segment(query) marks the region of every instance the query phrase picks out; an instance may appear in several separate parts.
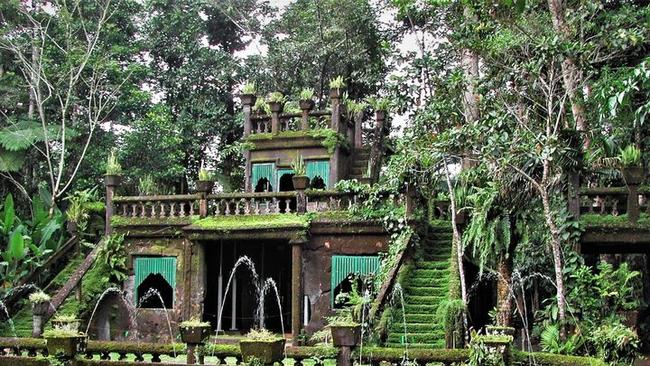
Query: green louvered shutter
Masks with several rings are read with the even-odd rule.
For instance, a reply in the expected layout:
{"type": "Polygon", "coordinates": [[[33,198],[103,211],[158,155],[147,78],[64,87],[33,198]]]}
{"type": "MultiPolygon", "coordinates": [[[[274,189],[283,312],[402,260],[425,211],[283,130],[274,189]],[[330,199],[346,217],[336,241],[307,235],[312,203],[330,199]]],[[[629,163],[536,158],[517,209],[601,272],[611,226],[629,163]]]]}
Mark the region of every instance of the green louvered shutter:
{"type": "Polygon", "coordinates": [[[320,176],[322,178],[326,188],[329,188],[329,175],[330,165],[329,161],[326,160],[322,161],[310,161],[306,162],[306,173],[312,182],[316,176],[320,176]]]}
{"type": "Polygon", "coordinates": [[[275,164],[271,163],[263,163],[261,164],[252,164],[252,176],[251,180],[252,190],[254,191],[256,186],[260,179],[266,178],[271,185],[272,185],[273,191],[277,191],[277,187],[274,186],[275,178],[275,173],[274,175],[275,168],[275,164]]]}
{"type": "Polygon", "coordinates": [[[332,258],[331,281],[331,305],[334,306],[334,291],[337,286],[351,274],[364,275],[377,273],[380,267],[380,258],[377,256],[352,256],[334,255],[332,258]]]}
{"type": "Polygon", "coordinates": [[[140,295],[137,292],[138,287],[141,285],[150,274],[160,274],[175,291],[176,287],[176,264],[177,260],[176,257],[137,257],[134,262],[135,280],[134,286],[136,290],[136,298],[140,295]]]}

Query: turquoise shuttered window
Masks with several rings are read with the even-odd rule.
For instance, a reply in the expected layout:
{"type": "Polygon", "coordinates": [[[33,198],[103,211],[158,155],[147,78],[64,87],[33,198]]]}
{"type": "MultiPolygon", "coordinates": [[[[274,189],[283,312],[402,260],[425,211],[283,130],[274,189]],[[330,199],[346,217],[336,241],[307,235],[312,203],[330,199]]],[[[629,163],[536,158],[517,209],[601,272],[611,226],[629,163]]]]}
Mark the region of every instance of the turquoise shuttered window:
{"type": "Polygon", "coordinates": [[[272,185],[273,191],[277,191],[277,186],[273,185],[276,181],[275,176],[275,164],[271,163],[263,163],[261,164],[252,164],[252,176],[251,180],[252,190],[254,191],[256,186],[260,179],[266,178],[271,185],[272,185]]]}
{"type": "Polygon", "coordinates": [[[354,256],[332,255],[331,282],[331,305],[334,306],[335,288],[351,274],[364,275],[377,273],[380,267],[380,258],[377,256],[354,256]]]}
{"type": "Polygon", "coordinates": [[[329,186],[329,175],[330,165],[329,161],[326,160],[322,161],[306,161],[306,173],[312,182],[316,176],[320,176],[322,178],[326,188],[330,187],[329,186]]]}
{"type": "Polygon", "coordinates": [[[177,260],[176,257],[136,257],[134,264],[135,280],[134,287],[136,290],[136,299],[139,295],[137,292],[138,287],[144,282],[149,275],[154,274],[160,274],[175,291],[176,285],[176,264],[177,260]]]}

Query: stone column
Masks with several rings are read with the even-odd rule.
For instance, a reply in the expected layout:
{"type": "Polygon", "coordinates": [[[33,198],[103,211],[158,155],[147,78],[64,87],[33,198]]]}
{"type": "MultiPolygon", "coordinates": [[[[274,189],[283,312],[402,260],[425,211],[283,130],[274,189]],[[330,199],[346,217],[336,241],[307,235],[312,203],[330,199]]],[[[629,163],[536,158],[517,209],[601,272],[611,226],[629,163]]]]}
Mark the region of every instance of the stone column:
{"type": "Polygon", "coordinates": [[[340,346],[342,347],[338,347],[338,351],[336,363],[337,366],[351,366],[352,364],[352,348],[348,346],[340,346]]]}
{"type": "Polygon", "coordinates": [[[49,310],[50,304],[49,300],[44,302],[40,302],[32,304],[32,319],[33,323],[32,336],[34,338],[38,338],[42,336],[43,330],[44,325],[43,320],[49,310]]]}
{"type": "Polygon", "coordinates": [[[305,131],[309,129],[309,113],[312,108],[313,110],[314,104],[313,100],[302,100],[298,102],[302,112],[301,121],[301,130],[305,131]]]}
{"type": "Polygon", "coordinates": [[[292,239],[290,243],[292,246],[292,274],[291,325],[293,342],[295,343],[299,336],[301,327],[302,313],[302,252],[303,246],[306,242],[306,238],[292,239]]]}
{"type": "Polygon", "coordinates": [[[112,232],[111,220],[113,213],[113,200],[116,189],[119,185],[121,178],[120,176],[109,176],[105,176],[106,201],[105,202],[105,234],[109,236],[112,232]]]}
{"type": "Polygon", "coordinates": [[[208,213],[208,209],[207,194],[206,192],[200,192],[199,203],[199,215],[202,219],[206,217],[208,213]]]}
{"type": "Polygon", "coordinates": [[[361,113],[356,113],[354,117],[354,147],[355,149],[359,149],[363,147],[363,112],[359,112],[361,113]]]}
{"type": "Polygon", "coordinates": [[[240,96],[241,101],[243,105],[244,125],[244,138],[248,136],[251,132],[252,126],[251,120],[251,116],[252,108],[256,101],[256,96],[251,94],[245,94],[240,96]]]}
{"type": "Polygon", "coordinates": [[[283,107],[283,103],[277,102],[269,102],[269,106],[271,110],[271,132],[272,134],[276,134],[280,132],[280,114],[282,111],[283,107]]]}
{"type": "Polygon", "coordinates": [[[638,185],[634,184],[628,184],[627,209],[628,220],[632,223],[636,224],[639,218],[640,214],[640,209],[638,199],[638,185]]]}

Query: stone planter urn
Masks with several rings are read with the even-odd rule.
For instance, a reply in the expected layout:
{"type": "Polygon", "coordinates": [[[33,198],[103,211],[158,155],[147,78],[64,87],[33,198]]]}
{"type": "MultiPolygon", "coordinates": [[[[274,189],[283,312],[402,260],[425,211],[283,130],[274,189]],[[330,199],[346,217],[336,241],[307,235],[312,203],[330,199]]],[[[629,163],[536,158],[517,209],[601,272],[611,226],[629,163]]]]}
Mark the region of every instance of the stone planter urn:
{"type": "Polygon", "coordinates": [[[211,331],[211,326],[208,324],[202,325],[198,325],[186,326],[181,324],[179,328],[182,342],[189,344],[203,344],[209,338],[211,331]]]}
{"type": "Polygon", "coordinates": [[[42,301],[44,302],[40,302],[32,303],[32,311],[33,315],[40,316],[42,316],[46,314],[49,309],[50,305],[50,301],[42,301]]]}
{"type": "Polygon", "coordinates": [[[85,352],[86,346],[86,336],[82,333],[75,335],[72,334],[68,335],[61,334],[53,335],[45,335],[47,351],[50,356],[62,356],[66,358],[73,358],[76,354],[85,352]]]}
{"type": "Polygon", "coordinates": [[[214,182],[212,181],[204,181],[198,180],[195,182],[196,186],[196,191],[199,192],[209,194],[212,190],[214,186],[214,182]]]}
{"type": "Polygon", "coordinates": [[[638,166],[634,167],[625,167],[621,169],[622,174],[627,185],[638,185],[642,183],[644,176],[643,171],[643,167],[638,166]]]}
{"type": "Polygon", "coordinates": [[[331,330],[333,345],[336,347],[353,347],[357,346],[360,342],[361,336],[361,325],[338,325],[336,326],[330,326],[331,330]]]}
{"type": "Polygon", "coordinates": [[[295,190],[304,190],[308,187],[309,183],[309,177],[305,176],[295,176],[295,174],[292,178],[293,184],[295,190]]]}
{"type": "Polygon", "coordinates": [[[76,222],[68,221],[67,220],[66,227],[66,228],[69,234],[73,235],[77,234],[78,225],[76,222]]]}
{"type": "Polygon", "coordinates": [[[374,113],[376,113],[376,119],[379,120],[385,120],[386,118],[386,111],[382,110],[378,110],[374,113]]]}
{"type": "Polygon", "coordinates": [[[330,98],[335,99],[339,99],[341,96],[341,89],[339,88],[331,88],[330,91],[330,98]]]}
{"type": "Polygon", "coordinates": [[[253,94],[241,94],[240,97],[242,104],[247,105],[254,105],[256,102],[257,101],[257,97],[253,94]]]}
{"type": "Polygon", "coordinates": [[[299,106],[301,110],[306,111],[312,110],[314,107],[315,103],[313,100],[309,99],[307,100],[300,100],[299,102],[299,106]]]}
{"type": "Polygon", "coordinates": [[[240,340],[240,346],[242,357],[244,362],[250,362],[251,359],[257,359],[265,365],[271,365],[276,362],[280,362],[284,357],[285,339],[281,338],[273,340],[260,340],[244,339],[240,340]]]}
{"type": "Polygon", "coordinates": [[[122,180],[122,177],[119,175],[105,175],[104,178],[104,182],[106,186],[119,186],[122,180]]]}
{"type": "Polygon", "coordinates": [[[280,102],[268,102],[269,107],[271,111],[272,112],[277,113],[281,113],[283,109],[284,105],[284,103],[280,102]]]}

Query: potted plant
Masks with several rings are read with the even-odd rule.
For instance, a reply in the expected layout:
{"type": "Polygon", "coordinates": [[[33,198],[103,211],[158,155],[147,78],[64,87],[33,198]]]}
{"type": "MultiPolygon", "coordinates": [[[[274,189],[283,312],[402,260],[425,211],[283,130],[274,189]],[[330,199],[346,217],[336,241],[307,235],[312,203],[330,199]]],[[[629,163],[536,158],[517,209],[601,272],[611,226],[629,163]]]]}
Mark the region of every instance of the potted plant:
{"type": "Polygon", "coordinates": [[[242,104],[247,105],[254,105],[256,102],[257,98],[255,94],[256,92],[256,88],[254,83],[247,83],[242,87],[242,93],[240,97],[242,104]]]}
{"type": "Polygon", "coordinates": [[[335,316],[327,318],[328,325],[331,331],[333,345],[336,347],[355,347],[360,343],[361,335],[361,325],[353,320],[350,309],[345,309],[335,316]]]}
{"type": "Polygon", "coordinates": [[[329,84],[330,90],[330,97],[336,99],[340,98],[341,96],[341,89],[345,87],[346,85],[342,76],[338,76],[335,78],[330,80],[329,84]]]}
{"type": "Polygon", "coordinates": [[[29,295],[29,300],[32,305],[33,315],[42,315],[46,314],[49,308],[50,304],[51,297],[42,291],[38,291],[29,295]]]}
{"type": "Polygon", "coordinates": [[[642,183],[643,179],[643,168],[641,164],[641,150],[631,144],[625,148],[621,150],[618,158],[621,165],[621,171],[627,185],[638,185],[642,183]]]}
{"type": "Polygon", "coordinates": [[[203,322],[196,319],[191,319],[191,320],[183,322],[179,324],[181,339],[184,343],[191,344],[203,344],[209,338],[211,331],[211,326],[209,322],[203,322]]]}
{"type": "Polygon", "coordinates": [[[60,329],[54,328],[44,332],[43,336],[46,341],[46,345],[49,355],[53,356],[69,358],[74,357],[76,354],[84,352],[86,347],[86,334],[77,331],[66,329],[60,329]]]}
{"type": "Polygon", "coordinates": [[[284,106],[285,100],[285,96],[281,93],[276,91],[269,94],[267,101],[271,112],[280,113],[282,112],[284,106]]]}
{"type": "Polygon", "coordinates": [[[274,334],[265,329],[258,330],[251,330],[244,339],[240,340],[240,346],[242,357],[245,363],[255,359],[259,360],[262,364],[267,365],[281,361],[284,357],[285,339],[279,335],[274,334]]]}
{"type": "Polygon", "coordinates": [[[385,120],[386,116],[386,112],[390,109],[391,105],[391,101],[386,98],[368,98],[367,102],[375,111],[377,121],[378,120],[385,120]]]}
{"type": "Polygon", "coordinates": [[[68,330],[78,332],[81,322],[82,321],[74,316],[68,315],[58,315],[52,319],[52,324],[55,329],[68,330]]]}
{"type": "Polygon", "coordinates": [[[198,174],[198,180],[194,183],[196,183],[196,190],[199,192],[210,193],[214,186],[214,180],[212,172],[209,171],[201,167],[198,174]]]}
{"type": "Polygon", "coordinates": [[[306,111],[313,109],[315,104],[312,98],[313,98],[314,94],[314,90],[310,88],[306,88],[301,91],[299,95],[299,105],[301,110],[308,110],[306,111]]]}
{"type": "Polygon", "coordinates": [[[122,168],[115,155],[115,151],[113,149],[107,160],[106,167],[105,181],[105,185],[110,186],[118,186],[121,182],[122,168]]]}
{"type": "Polygon", "coordinates": [[[302,155],[296,157],[292,163],[292,168],[294,172],[294,176],[292,178],[294,189],[299,190],[304,190],[308,187],[309,183],[309,178],[306,174],[306,169],[304,161],[302,155]]]}

